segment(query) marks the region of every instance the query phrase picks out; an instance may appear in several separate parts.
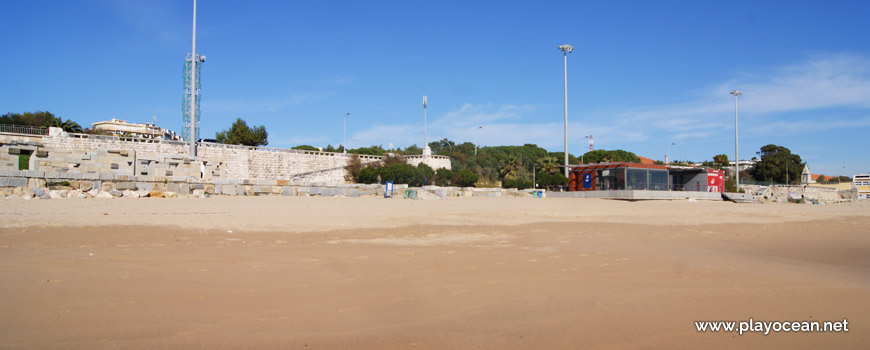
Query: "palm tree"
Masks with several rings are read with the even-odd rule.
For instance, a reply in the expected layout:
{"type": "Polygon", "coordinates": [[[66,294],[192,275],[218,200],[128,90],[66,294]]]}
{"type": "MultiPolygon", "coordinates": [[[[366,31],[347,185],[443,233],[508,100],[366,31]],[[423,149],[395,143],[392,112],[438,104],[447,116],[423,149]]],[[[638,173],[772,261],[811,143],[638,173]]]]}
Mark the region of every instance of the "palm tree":
{"type": "Polygon", "coordinates": [[[553,173],[558,171],[560,163],[557,158],[551,156],[547,156],[542,158],[537,162],[539,170],[548,172],[549,173],[553,173]]]}
{"type": "Polygon", "coordinates": [[[515,155],[507,155],[505,158],[499,161],[500,170],[499,172],[502,177],[506,179],[515,179],[518,177],[521,170],[523,166],[521,159],[515,155]]]}
{"type": "Polygon", "coordinates": [[[60,126],[65,132],[78,133],[82,133],[83,131],[82,127],[77,123],[69,119],[67,119],[67,120],[60,124],[60,126]]]}

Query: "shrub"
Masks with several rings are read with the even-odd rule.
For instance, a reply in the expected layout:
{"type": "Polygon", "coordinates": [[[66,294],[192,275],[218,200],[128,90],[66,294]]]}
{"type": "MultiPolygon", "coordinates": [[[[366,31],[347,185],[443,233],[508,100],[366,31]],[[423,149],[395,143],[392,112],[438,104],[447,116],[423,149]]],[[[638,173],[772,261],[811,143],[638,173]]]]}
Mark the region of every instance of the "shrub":
{"type": "Polygon", "coordinates": [[[474,186],[474,184],[478,179],[478,175],[472,171],[468,169],[463,169],[456,172],[453,180],[458,186],[463,187],[470,187],[474,186]]]}

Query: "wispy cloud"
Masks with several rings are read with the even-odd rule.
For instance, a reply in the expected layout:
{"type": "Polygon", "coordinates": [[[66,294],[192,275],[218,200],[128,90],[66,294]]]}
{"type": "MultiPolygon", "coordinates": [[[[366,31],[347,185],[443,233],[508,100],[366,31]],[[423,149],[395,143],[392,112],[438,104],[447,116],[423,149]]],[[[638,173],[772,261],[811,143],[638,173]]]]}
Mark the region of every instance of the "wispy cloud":
{"type": "Polygon", "coordinates": [[[348,84],[356,80],[354,77],[348,76],[333,76],[317,79],[313,84],[320,87],[332,87],[344,85],[348,84]]]}
{"type": "MultiPolygon", "coordinates": [[[[834,130],[870,126],[870,117],[839,117],[828,109],[847,110],[863,110],[870,107],[870,60],[859,56],[839,54],[810,59],[804,62],[759,73],[748,74],[700,89],[695,98],[673,104],[625,108],[620,110],[598,111],[580,121],[569,123],[569,135],[583,135],[594,134],[598,140],[619,140],[620,144],[641,144],[651,139],[684,140],[699,142],[718,135],[727,136],[721,130],[733,130],[734,99],[728,93],[739,88],[744,94],[739,101],[741,128],[747,134],[762,134],[775,131],[780,136],[796,135],[823,130],[834,130]],[[812,117],[805,111],[825,111],[826,118],[812,117]]],[[[500,105],[465,103],[440,116],[430,117],[429,141],[445,138],[458,141],[474,140],[476,127],[483,126],[478,135],[478,143],[484,145],[513,145],[531,143],[550,149],[560,149],[563,144],[563,123],[541,123],[535,106],[500,105]]],[[[422,144],[421,125],[406,124],[402,125],[380,125],[353,135],[363,143],[380,143],[389,138],[400,144],[422,144]]],[[[585,141],[582,136],[574,136],[569,142],[572,150],[585,141]]]]}
{"type": "Polygon", "coordinates": [[[202,102],[202,108],[209,112],[236,113],[253,113],[274,112],[279,111],[287,107],[298,105],[310,101],[322,101],[334,94],[329,91],[324,93],[313,93],[295,94],[287,96],[267,98],[241,98],[210,100],[206,100],[202,102]]]}
{"type": "MultiPolygon", "coordinates": [[[[170,1],[149,1],[145,2],[137,1],[122,1],[113,0],[109,1],[100,1],[111,13],[140,31],[147,33],[151,36],[167,42],[172,42],[185,37],[186,31],[178,30],[176,19],[179,12],[183,11],[178,3],[170,1]]],[[[192,21],[192,15],[193,7],[191,2],[190,6],[185,13],[189,13],[192,21]]]]}

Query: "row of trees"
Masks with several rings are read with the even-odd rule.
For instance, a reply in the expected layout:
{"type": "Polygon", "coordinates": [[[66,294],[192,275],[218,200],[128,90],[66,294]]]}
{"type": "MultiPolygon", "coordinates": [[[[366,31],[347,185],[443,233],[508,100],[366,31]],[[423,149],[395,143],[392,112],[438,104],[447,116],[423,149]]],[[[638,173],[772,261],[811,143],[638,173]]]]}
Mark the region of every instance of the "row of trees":
{"type": "Polygon", "coordinates": [[[49,128],[50,127],[55,127],[62,128],[65,132],[81,133],[84,131],[79,124],[69,119],[64,120],[47,111],[38,111],[36,112],[12,113],[8,113],[0,117],[0,124],[15,125],[49,128]]]}
{"type": "MultiPolygon", "coordinates": [[[[569,180],[563,175],[564,152],[550,152],[533,144],[528,144],[521,146],[503,146],[478,148],[476,153],[474,144],[467,142],[458,145],[446,138],[429,144],[435,155],[449,156],[453,170],[440,169],[433,174],[428,174],[426,170],[420,170],[417,166],[418,175],[414,177],[412,170],[404,165],[391,165],[392,160],[387,160],[385,165],[371,165],[367,167],[351,164],[348,169],[351,174],[347,181],[369,183],[375,182],[380,174],[383,181],[409,181],[413,183],[461,186],[520,188],[544,188],[555,189],[566,186],[569,180]]],[[[633,153],[621,150],[597,150],[583,154],[584,162],[640,162],[639,158],[633,153]]],[[[381,145],[347,150],[348,153],[374,155],[392,154],[396,156],[421,154],[422,150],[416,144],[404,149],[385,150],[381,145]]],[[[580,164],[580,159],[569,153],[569,164],[580,164]]],[[[309,145],[301,145],[293,149],[320,150],[309,145]]],[[[333,151],[340,152],[345,149],[329,146],[322,151],[333,151]]]]}
{"type": "Polygon", "coordinates": [[[356,154],[352,154],[347,169],[346,180],[356,183],[363,183],[370,184],[389,181],[414,186],[436,185],[443,186],[453,186],[468,187],[473,186],[478,180],[478,175],[470,170],[466,169],[455,171],[445,168],[441,168],[436,171],[424,163],[414,166],[407,163],[402,155],[385,155],[383,162],[374,163],[363,167],[360,159],[356,154]]]}

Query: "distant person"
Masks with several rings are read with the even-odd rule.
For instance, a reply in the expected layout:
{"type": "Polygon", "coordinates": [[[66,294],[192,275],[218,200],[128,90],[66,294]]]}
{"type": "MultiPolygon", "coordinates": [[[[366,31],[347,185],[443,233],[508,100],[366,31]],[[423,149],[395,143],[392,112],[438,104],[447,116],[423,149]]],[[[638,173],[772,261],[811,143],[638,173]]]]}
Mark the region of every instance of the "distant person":
{"type": "Polygon", "coordinates": [[[378,173],[377,180],[377,184],[380,185],[382,180],[381,177],[380,173],[379,175],[378,173]]]}
{"type": "Polygon", "coordinates": [[[696,181],[696,185],[697,191],[700,191],[700,182],[698,181],[696,181]]]}

